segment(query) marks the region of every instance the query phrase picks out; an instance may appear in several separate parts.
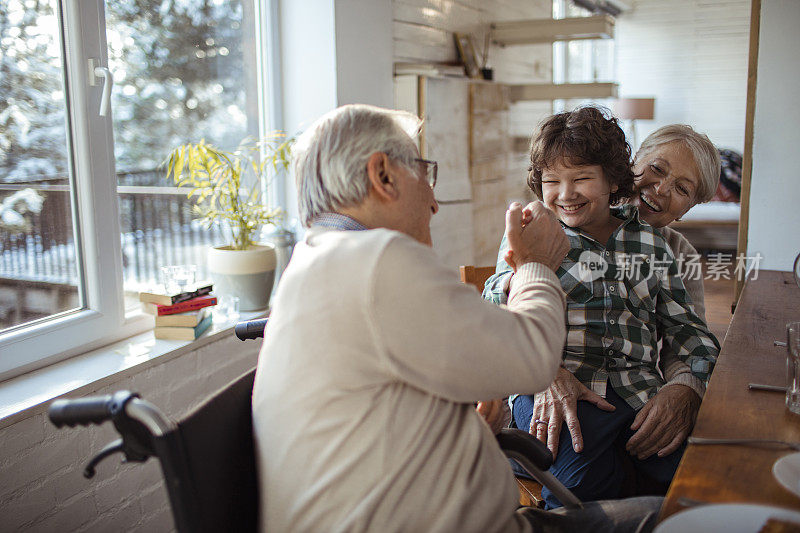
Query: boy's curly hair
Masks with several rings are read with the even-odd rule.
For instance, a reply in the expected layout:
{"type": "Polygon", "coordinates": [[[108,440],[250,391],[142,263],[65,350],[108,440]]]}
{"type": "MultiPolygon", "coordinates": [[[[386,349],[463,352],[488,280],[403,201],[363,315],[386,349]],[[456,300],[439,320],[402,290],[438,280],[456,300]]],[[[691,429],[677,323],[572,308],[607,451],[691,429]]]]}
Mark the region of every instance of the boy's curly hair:
{"type": "Polygon", "coordinates": [[[631,197],[633,193],[635,175],[632,166],[630,145],[626,142],[625,135],[618,122],[606,109],[589,106],[553,115],[545,120],[531,140],[527,184],[540,200],[542,199],[542,174],[544,169],[561,161],[574,166],[591,165],[600,165],[606,178],[611,185],[617,185],[618,190],[610,195],[610,204],[615,205],[631,197]]]}

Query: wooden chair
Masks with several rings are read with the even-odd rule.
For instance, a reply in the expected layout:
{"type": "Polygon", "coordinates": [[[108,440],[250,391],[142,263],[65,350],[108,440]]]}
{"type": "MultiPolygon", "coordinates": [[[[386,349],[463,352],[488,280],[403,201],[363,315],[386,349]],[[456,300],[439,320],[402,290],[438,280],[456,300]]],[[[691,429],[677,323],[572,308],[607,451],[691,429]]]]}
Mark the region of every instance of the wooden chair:
{"type": "MultiPolygon", "coordinates": [[[[473,285],[480,292],[482,292],[487,279],[495,273],[495,266],[488,266],[478,267],[471,265],[459,266],[460,278],[462,283],[473,285]]],[[[543,508],[545,503],[541,496],[541,492],[542,486],[538,482],[523,478],[517,477],[516,479],[520,495],[520,505],[530,506],[543,508]]]]}
{"type": "Polygon", "coordinates": [[[495,273],[495,266],[477,267],[469,265],[459,267],[461,283],[470,284],[476,287],[479,292],[482,292],[487,279],[495,273]]]}

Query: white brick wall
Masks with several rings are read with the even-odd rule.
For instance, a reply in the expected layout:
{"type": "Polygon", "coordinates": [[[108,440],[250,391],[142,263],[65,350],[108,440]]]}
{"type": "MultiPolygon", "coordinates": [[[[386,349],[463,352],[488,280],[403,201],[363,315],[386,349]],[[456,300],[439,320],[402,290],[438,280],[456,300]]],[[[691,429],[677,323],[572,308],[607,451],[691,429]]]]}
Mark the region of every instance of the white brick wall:
{"type": "MultiPolygon", "coordinates": [[[[97,427],[56,429],[46,418],[46,414],[39,413],[0,430],[0,532],[22,531],[31,532],[71,531],[88,532],[127,531],[158,532],[174,530],[171,513],[158,462],[154,458],[143,464],[120,464],[121,455],[110,456],[100,464],[93,480],[87,480],[81,475],[85,464],[104,444],[118,437],[110,423],[97,427]]],[[[185,414],[210,394],[256,364],[260,342],[241,343],[231,335],[164,363],[154,366],[97,390],[90,394],[105,394],[124,389],[135,390],[174,419],[185,414]]]]}

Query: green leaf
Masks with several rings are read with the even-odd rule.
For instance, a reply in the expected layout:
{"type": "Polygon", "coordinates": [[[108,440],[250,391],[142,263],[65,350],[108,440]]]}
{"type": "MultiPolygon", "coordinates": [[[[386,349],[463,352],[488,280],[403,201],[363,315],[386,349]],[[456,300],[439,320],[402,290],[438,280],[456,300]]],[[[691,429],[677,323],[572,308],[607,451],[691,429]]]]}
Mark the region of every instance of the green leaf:
{"type": "Polygon", "coordinates": [[[263,224],[276,221],[283,215],[280,209],[264,205],[262,201],[262,186],[269,187],[273,176],[281,170],[288,170],[291,158],[291,148],[295,138],[288,138],[282,131],[271,132],[261,140],[245,138],[233,153],[222,150],[202,140],[198,143],[190,143],[176,147],[163,162],[167,179],[172,179],[177,186],[188,189],[187,197],[195,202],[192,211],[208,228],[223,221],[229,223],[234,237],[232,246],[239,249],[248,247],[263,224]],[[249,172],[252,172],[253,186],[244,188],[243,183],[251,183],[249,172]]]}

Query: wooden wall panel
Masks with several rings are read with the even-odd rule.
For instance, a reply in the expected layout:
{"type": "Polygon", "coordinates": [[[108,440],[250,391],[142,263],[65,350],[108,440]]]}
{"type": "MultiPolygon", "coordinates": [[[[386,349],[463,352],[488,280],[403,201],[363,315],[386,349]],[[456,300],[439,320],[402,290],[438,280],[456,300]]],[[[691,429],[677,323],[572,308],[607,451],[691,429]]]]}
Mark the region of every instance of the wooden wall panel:
{"type": "MultiPolygon", "coordinates": [[[[393,0],[395,61],[417,62],[428,61],[456,61],[456,54],[452,39],[452,32],[472,33],[475,39],[476,52],[480,53],[484,42],[484,36],[491,22],[519,20],[550,17],[552,9],[550,0],[393,0]]],[[[552,53],[548,45],[500,48],[492,45],[489,54],[489,65],[501,72],[512,74],[512,79],[495,78],[505,82],[519,82],[548,81],[550,66],[552,53]],[[525,73],[520,79],[515,79],[520,71],[525,73]],[[520,63],[528,65],[520,69],[520,63]],[[531,49],[536,51],[531,58],[531,49]],[[516,51],[517,47],[526,50],[516,51]]]]}
{"type": "Polygon", "coordinates": [[[456,60],[456,54],[451,34],[439,29],[415,24],[411,24],[395,21],[394,26],[394,55],[395,61],[428,62],[452,62],[456,60]]]}
{"type": "Polygon", "coordinates": [[[520,136],[530,138],[532,134],[538,126],[539,122],[551,114],[552,108],[552,102],[543,102],[529,101],[527,102],[520,102],[511,104],[509,110],[509,132],[511,136],[520,136]]]}
{"type": "Polygon", "coordinates": [[[470,155],[470,178],[472,182],[473,202],[473,225],[475,264],[479,266],[486,266],[492,264],[497,253],[499,242],[498,235],[502,235],[504,228],[504,215],[507,197],[507,184],[506,179],[511,146],[508,123],[509,90],[498,91],[492,84],[474,83],[470,88],[470,120],[471,132],[470,155]]]}
{"type": "MultiPolygon", "coordinates": [[[[437,199],[443,200],[439,213],[433,219],[434,247],[449,264],[493,264],[504,226],[504,210],[511,200],[528,201],[524,179],[525,160],[512,153],[511,134],[529,136],[536,124],[552,111],[550,102],[520,103],[509,107],[506,90],[500,86],[460,79],[428,79],[425,84],[425,149],[427,157],[439,161],[440,180],[436,192],[437,199]],[[486,87],[473,102],[475,113],[471,116],[464,97],[470,83],[486,87]]],[[[491,22],[522,20],[551,17],[552,0],[393,0],[395,62],[455,62],[456,55],[452,32],[473,34],[477,54],[481,53],[485,34],[491,22]]],[[[495,70],[495,81],[505,84],[542,83],[552,81],[552,49],[549,44],[500,47],[492,45],[489,50],[489,66],[495,70]]],[[[396,83],[396,88],[415,98],[410,83],[396,83]]],[[[396,97],[396,103],[403,102],[404,109],[412,108],[413,104],[396,97]]]]}
{"type": "Polygon", "coordinates": [[[480,183],[504,182],[506,176],[508,171],[507,158],[506,154],[496,158],[488,158],[472,164],[470,167],[470,178],[473,184],[480,183]]]}
{"type": "Polygon", "coordinates": [[[431,233],[434,249],[448,267],[452,269],[454,276],[458,276],[458,267],[462,265],[474,264],[474,245],[472,231],[474,225],[471,201],[466,203],[440,204],[438,213],[431,220],[431,233]]]}
{"type": "Polygon", "coordinates": [[[419,77],[415,75],[401,75],[394,77],[394,108],[412,113],[419,116],[421,112],[419,106],[418,89],[419,77]]]}
{"type": "Polygon", "coordinates": [[[394,20],[406,23],[432,27],[450,32],[459,31],[475,31],[483,24],[483,13],[479,8],[467,6],[461,3],[449,2],[433,2],[426,0],[394,0],[393,5],[394,20]]]}
{"type": "Polygon", "coordinates": [[[489,83],[475,83],[472,89],[472,113],[478,113],[500,111],[505,111],[509,109],[508,96],[508,86],[499,84],[489,83]]]}
{"type": "Polygon", "coordinates": [[[503,179],[498,181],[473,183],[473,210],[474,254],[474,264],[478,266],[486,266],[495,264],[500,242],[505,228],[505,191],[503,179]]]}
{"type": "Polygon", "coordinates": [[[505,178],[507,195],[507,203],[515,201],[525,204],[535,199],[533,192],[528,188],[527,183],[528,167],[530,163],[528,153],[522,154],[512,154],[509,161],[508,172],[505,178]]]}
{"type": "MultiPolygon", "coordinates": [[[[475,121],[476,126],[473,131],[472,150],[470,155],[472,164],[479,164],[487,160],[493,160],[499,158],[507,158],[509,154],[511,147],[510,137],[505,129],[500,129],[507,127],[508,122],[506,112],[499,116],[495,115],[485,116],[478,115],[476,119],[485,119],[475,121]]],[[[480,179],[476,176],[473,176],[473,180],[480,179]]],[[[506,170],[504,166],[503,174],[506,170]]]]}
{"type": "Polygon", "coordinates": [[[505,83],[515,83],[547,82],[552,80],[552,51],[550,45],[522,45],[504,48],[492,47],[490,54],[490,64],[495,72],[495,79],[501,80],[505,83]]]}
{"type": "Polygon", "coordinates": [[[465,79],[453,78],[445,79],[428,78],[426,83],[425,114],[426,121],[425,130],[426,157],[437,161],[439,165],[438,181],[436,187],[436,198],[443,201],[470,200],[472,196],[469,175],[469,147],[468,134],[469,82],[465,79]]]}

